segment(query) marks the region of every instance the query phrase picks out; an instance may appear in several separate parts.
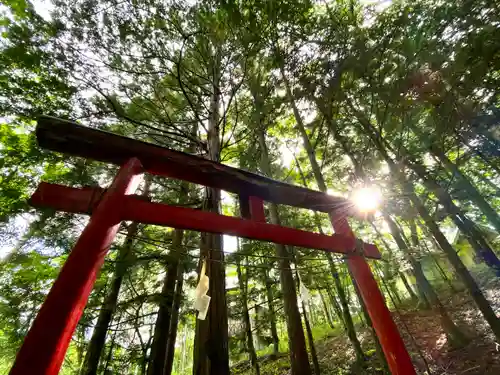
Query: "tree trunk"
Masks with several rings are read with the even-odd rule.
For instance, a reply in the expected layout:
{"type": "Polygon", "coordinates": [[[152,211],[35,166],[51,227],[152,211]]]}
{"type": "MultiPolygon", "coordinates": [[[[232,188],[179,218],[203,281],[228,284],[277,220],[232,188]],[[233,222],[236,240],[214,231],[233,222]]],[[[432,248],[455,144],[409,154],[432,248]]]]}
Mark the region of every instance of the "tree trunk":
{"type": "MultiPolygon", "coordinates": [[[[201,254],[207,261],[207,274],[209,278],[209,291],[211,298],[206,320],[202,321],[197,319],[196,323],[197,327],[195,340],[193,372],[194,375],[230,375],[229,362],[227,306],[225,284],[224,254],[222,250],[222,236],[218,234],[206,233],[201,235],[201,254]]],[[[220,119],[221,93],[219,88],[221,76],[221,51],[217,48],[214,53],[212,71],[212,90],[211,95],[207,137],[209,160],[219,162],[221,149],[220,138],[220,119]]],[[[212,188],[206,188],[206,196],[204,209],[211,212],[220,213],[220,191],[212,188]]]]}
{"type": "Polygon", "coordinates": [[[449,160],[445,153],[435,146],[431,146],[431,151],[452,174],[459,177],[460,188],[467,190],[467,198],[471,200],[481,211],[485,215],[487,219],[495,228],[498,233],[500,233],[500,216],[491,206],[477,189],[461,171],[456,164],[449,160]]]}
{"type": "Polygon", "coordinates": [[[403,272],[398,272],[398,274],[402,281],[409,295],[412,302],[418,302],[418,298],[417,296],[411,287],[409,282],[406,276],[403,272]]]}
{"type": "Polygon", "coordinates": [[[360,304],[362,313],[366,322],[367,326],[370,327],[371,332],[374,342],[377,355],[381,365],[386,373],[388,374],[390,373],[387,361],[386,359],[375,329],[374,329],[372,321],[367,311],[366,306],[361,296],[357,283],[350,270],[349,271],[350,277],[352,281],[357,297],[359,304],[360,304]]]}
{"type": "Polygon", "coordinates": [[[373,130],[371,124],[367,121],[355,110],[356,115],[360,123],[366,131],[374,144],[387,163],[392,174],[400,183],[403,189],[404,194],[410,199],[415,208],[422,218],[428,229],[450,261],[460,279],[463,281],[484,317],[498,340],[500,340],[500,322],[478,285],[457,254],[427,210],[416,194],[412,184],[406,180],[406,178],[400,168],[390,157],[381,141],[380,137],[374,136],[373,130]]]}
{"type": "Polygon", "coordinates": [[[359,341],[356,335],[355,327],[353,323],[344,289],[342,286],[336,266],[330,253],[327,253],[327,258],[329,263],[330,269],[340,301],[343,320],[346,330],[346,332],[353,348],[354,348],[357,360],[361,362],[364,361],[365,357],[359,341]]]}
{"type": "Polygon", "coordinates": [[[313,304],[312,306],[310,299],[307,304],[309,312],[309,321],[311,324],[312,325],[316,325],[317,321],[317,316],[315,311],[313,308],[313,304]]]}
{"type": "Polygon", "coordinates": [[[266,295],[267,302],[269,313],[271,335],[273,342],[273,356],[277,356],[279,352],[279,338],[277,330],[276,320],[276,316],[273,303],[272,290],[272,285],[271,281],[269,277],[267,268],[263,269],[265,279],[266,295]]]}
{"type": "MultiPolygon", "coordinates": [[[[292,108],[299,132],[301,135],[304,147],[307,153],[319,190],[325,193],[327,192],[327,187],[319,165],[316,159],[315,152],[311,144],[301,117],[297,107],[287,78],[285,73],[283,63],[280,67],[281,74],[284,82],[288,100],[292,108]]],[[[358,339],[357,339],[354,326],[344,291],[341,285],[336,268],[331,253],[326,253],[330,266],[330,267],[342,308],[345,325],[349,339],[355,351],[357,359],[360,361],[364,360],[364,354],[358,339]]],[[[321,227],[318,228],[322,231],[321,227]]]]}
{"type": "Polygon", "coordinates": [[[496,165],[483,153],[476,147],[472,145],[470,141],[465,137],[464,136],[460,136],[462,142],[488,166],[496,172],[496,174],[500,174],[500,168],[496,165]]]}
{"type": "MultiPolygon", "coordinates": [[[[206,271],[209,278],[209,292],[211,299],[206,321],[196,320],[196,332],[194,352],[194,360],[193,375],[213,375],[218,374],[225,375],[229,375],[228,340],[228,332],[227,309],[225,284],[224,254],[222,251],[222,236],[208,233],[203,233],[200,247],[202,256],[207,260],[206,271]]],[[[220,191],[212,189],[207,189],[210,195],[206,201],[207,211],[218,212],[218,204],[220,201],[220,191]],[[217,203],[215,210],[213,205],[216,201],[217,203]]]]}
{"type": "MultiPolygon", "coordinates": [[[[292,375],[308,375],[312,373],[310,367],[306,348],[305,339],[297,303],[297,298],[295,284],[290,267],[290,255],[284,245],[279,244],[275,244],[276,252],[279,258],[281,289],[283,294],[285,318],[286,318],[288,336],[290,352],[291,370],[292,375]]],[[[268,153],[263,129],[258,129],[258,134],[261,157],[261,169],[268,177],[272,177],[268,153]]],[[[280,221],[276,204],[270,203],[269,206],[271,224],[280,225],[280,221]]]]}
{"type": "Polygon", "coordinates": [[[335,311],[339,320],[342,324],[347,333],[347,330],[346,323],[345,323],[342,310],[336,298],[331,289],[327,289],[327,293],[329,297],[331,303],[334,308],[335,311]]]}
{"type": "Polygon", "coordinates": [[[323,308],[326,319],[329,326],[333,329],[335,328],[331,315],[324,297],[320,290],[319,293],[323,308]]]}
{"type": "Polygon", "coordinates": [[[454,323],[448,314],[431,285],[424,274],[420,263],[416,261],[409,251],[406,242],[404,241],[399,228],[393,220],[386,213],[382,213],[384,220],[388,223],[391,233],[401,250],[405,253],[414,270],[417,279],[431,305],[431,307],[435,313],[440,315],[441,320],[441,324],[447,336],[450,343],[453,347],[462,347],[467,341],[466,337],[462,332],[454,323]]]}
{"type": "MultiPolygon", "coordinates": [[[[450,287],[452,291],[457,292],[457,291],[450,279],[447,276],[434,255],[424,242],[423,243],[424,247],[427,253],[432,259],[435,265],[443,279],[450,287]]],[[[409,224],[411,233],[411,239],[414,247],[419,247],[420,241],[418,236],[417,227],[414,219],[409,220],[409,224]]]]}
{"type": "MultiPolygon", "coordinates": [[[[81,372],[82,375],[96,375],[98,370],[99,360],[105,344],[107,332],[109,328],[110,323],[115,312],[119,293],[123,279],[130,265],[133,248],[134,238],[137,234],[138,230],[138,224],[134,222],[129,225],[127,231],[127,235],[123,246],[119,247],[119,252],[116,263],[110,290],[106,296],[99,314],[98,319],[88,346],[84,361],[83,368],[81,372]]],[[[148,177],[145,182],[142,196],[148,197],[151,181],[148,177]]]]}
{"type": "Polygon", "coordinates": [[[82,375],[96,375],[99,367],[99,360],[105,344],[109,326],[115,312],[118,299],[118,295],[125,275],[129,266],[131,252],[132,252],[133,239],[136,235],[138,230],[138,223],[131,223],[127,231],[127,236],[125,240],[125,244],[120,248],[113,278],[109,292],[105,298],[97,319],[96,325],[92,334],[83,365],[82,375]]]}
{"type": "MultiPolygon", "coordinates": [[[[241,269],[240,261],[239,257],[236,257],[237,261],[237,273],[241,297],[241,302],[243,309],[243,313],[242,315],[245,329],[246,339],[246,346],[249,354],[251,367],[253,368],[256,375],[260,375],[260,368],[258,362],[257,355],[255,349],[253,340],[251,323],[248,308],[248,299],[247,295],[248,281],[248,272],[244,280],[241,269]]],[[[239,241],[238,243],[238,251],[239,249],[239,241]]]]}
{"type": "MultiPolygon", "coordinates": [[[[313,336],[309,318],[308,317],[306,308],[306,304],[301,295],[301,302],[302,312],[308,340],[309,347],[313,364],[314,375],[320,375],[320,368],[319,364],[313,336]]],[[[292,247],[290,250],[295,266],[295,275],[297,282],[297,293],[300,294],[300,286],[301,280],[297,268],[298,265],[297,256],[294,249],[292,247]]],[[[310,311],[310,316],[312,316],[311,308],[310,311]]]]}
{"type": "MultiPolygon", "coordinates": [[[[269,157],[265,137],[264,111],[263,107],[265,99],[261,86],[260,77],[256,77],[255,82],[250,79],[248,83],[253,100],[254,109],[252,116],[255,127],[255,131],[257,135],[260,153],[260,163],[259,163],[261,171],[269,177],[271,177],[271,172],[269,162],[269,157]]],[[[279,340],[278,331],[276,323],[276,314],[274,309],[272,291],[272,283],[269,277],[268,269],[264,267],[263,271],[265,282],[267,303],[269,311],[269,317],[271,325],[271,335],[273,342],[273,355],[277,356],[279,352],[279,340]]],[[[276,248],[276,253],[286,252],[284,248],[279,250],[277,245],[276,248]]],[[[282,278],[281,273],[279,278],[282,278]]]]}
{"type": "MultiPolygon", "coordinates": [[[[401,271],[398,273],[402,276],[402,280],[413,299],[418,300],[423,307],[427,309],[430,308],[429,303],[423,292],[422,287],[419,283],[419,279],[415,278],[417,286],[419,293],[419,298],[417,298],[410,286],[406,278],[401,271]]],[[[384,240],[382,233],[378,229],[372,221],[371,225],[380,240],[384,245],[386,249],[390,252],[390,248],[388,243],[384,240]]],[[[415,271],[411,262],[410,264],[414,277],[415,275],[415,271]]],[[[398,246],[405,256],[407,257],[405,252],[398,244],[398,246]]],[[[418,263],[420,263],[415,259],[413,260],[418,263]]]]}
{"type": "Polygon", "coordinates": [[[179,254],[183,237],[183,230],[177,229],[173,232],[172,249],[173,261],[168,265],[166,274],[163,285],[157,318],[156,320],[148,368],[148,375],[164,375],[167,353],[167,348],[173,304],[174,299],[176,282],[178,278],[179,258],[179,254]]]}
{"type": "Polygon", "coordinates": [[[309,320],[307,316],[307,313],[305,304],[302,300],[301,302],[303,313],[304,321],[308,338],[310,353],[311,351],[311,356],[313,364],[314,374],[319,375],[320,375],[320,368],[316,350],[312,333],[312,331],[309,320]]]}
{"type": "Polygon", "coordinates": [[[182,298],[183,285],[184,277],[184,273],[182,267],[178,267],[178,273],[177,286],[176,286],[170,323],[169,334],[167,346],[166,362],[164,371],[164,375],[171,375],[174,360],[176,339],[178,326],[179,314],[182,298]]]}
{"type": "Polygon", "coordinates": [[[391,290],[394,296],[394,297],[399,304],[402,305],[402,303],[403,303],[398,291],[397,287],[393,278],[395,276],[391,275],[391,279],[389,283],[390,287],[391,290]]]}

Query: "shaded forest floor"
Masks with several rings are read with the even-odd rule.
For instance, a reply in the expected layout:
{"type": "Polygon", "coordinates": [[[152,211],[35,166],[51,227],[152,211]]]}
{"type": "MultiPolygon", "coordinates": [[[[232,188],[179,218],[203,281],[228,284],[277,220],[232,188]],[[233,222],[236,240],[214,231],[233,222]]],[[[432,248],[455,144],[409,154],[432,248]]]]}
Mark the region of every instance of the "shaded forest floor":
{"type": "MultiPolygon", "coordinates": [[[[470,338],[470,342],[463,348],[455,349],[449,346],[444,333],[439,324],[439,318],[432,311],[418,310],[414,307],[401,308],[392,311],[393,315],[419,374],[429,373],[435,375],[495,375],[500,374],[500,346],[496,344],[494,338],[481,315],[465,291],[442,293],[440,296],[454,320],[470,338]]],[[[381,374],[380,365],[375,352],[373,342],[369,329],[358,327],[359,337],[368,359],[362,367],[354,362],[354,353],[345,335],[339,336],[331,336],[315,343],[318,354],[322,375],[339,374],[381,374]]],[[[277,359],[261,358],[261,375],[289,375],[289,365],[288,356],[284,354],[277,359]]],[[[494,280],[483,286],[483,290],[498,314],[500,310],[500,284],[499,280],[494,280]]],[[[252,374],[251,368],[243,369],[241,367],[232,373],[237,374],[252,374]]]]}

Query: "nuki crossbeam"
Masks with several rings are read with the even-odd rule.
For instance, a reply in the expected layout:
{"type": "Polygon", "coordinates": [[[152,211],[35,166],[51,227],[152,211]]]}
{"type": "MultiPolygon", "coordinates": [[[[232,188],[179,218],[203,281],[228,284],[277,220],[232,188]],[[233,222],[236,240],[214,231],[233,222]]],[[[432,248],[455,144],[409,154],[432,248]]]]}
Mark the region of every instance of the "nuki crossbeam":
{"type": "Polygon", "coordinates": [[[356,210],[349,200],[308,189],[272,180],[268,178],[191,155],[128,138],[82,126],[72,122],[50,117],[40,117],[36,131],[37,139],[41,147],[72,155],[120,165],[118,173],[108,188],[91,187],[75,188],[42,182],[29,201],[34,207],[47,207],[61,211],[90,215],[90,220],[77,241],[39,311],[18,353],[10,375],[58,375],[73,334],[84,309],[106,255],[122,221],[127,221],[236,236],[294,246],[346,254],[347,264],[358,286],[392,373],[399,375],[413,375],[415,371],[403,341],[387,307],[366,258],[379,259],[381,255],[376,246],[364,243],[356,239],[347,221],[348,216],[357,216],[356,210]],[[194,209],[151,202],[134,194],[144,172],[182,180],[235,193],[239,196],[242,219],[194,209]],[[329,213],[336,234],[326,235],[266,223],[264,201],[314,210],[329,213]]]}

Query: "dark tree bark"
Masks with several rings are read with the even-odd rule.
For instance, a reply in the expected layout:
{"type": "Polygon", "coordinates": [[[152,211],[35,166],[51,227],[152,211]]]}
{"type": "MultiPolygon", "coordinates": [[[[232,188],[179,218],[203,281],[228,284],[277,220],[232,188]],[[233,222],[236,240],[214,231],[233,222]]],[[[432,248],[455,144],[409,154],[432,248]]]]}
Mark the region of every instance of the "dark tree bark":
{"type": "Polygon", "coordinates": [[[334,323],[332,318],[328,307],[325,299],[322,292],[320,290],[319,293],[323,308],[325,316],[329,326],[333,329],[335,328],[334,323]]]}
{"type": "MultiPolygon", "coordinates": [[[[201,254],[207,260],[206,271],[209,278],[209,294],[211,298],[209,309],[207,315],[206,320],[202,321],[197,318],[196,325],[196,331],[194,353],[194,360],[193,375],[229,375],[228,338],[227,304],[226,300],[225,281],[224,254],[222,251],[222,236],[208,233],[202,233],[201,254]]],[[[207,189],[210,194],[206,201],[207,205],[206,210],[219,213],[220,191],[212,189],[207,189]]]]}
{"type": "MultiPolygon", "coordinates": [[[[304,147],[306,149],[316,182],[320,191],[327,193],[327,187],[323,176],[315,155],[315,153],[307,134],[303,123],[288,82],[283,67],[281,67],[281,73],[284,80],[288,99],[290,104],[292,107],[297,124],[297,127],[301,135],[304,147]]],[[[328,260],[341,305],[342,305],[342,311],[343,319],[349,339],[355,351],[358,361],[364,361],[364,354],[356,334],[345,293],[340,281],[331,253],[326,254],[328,260]]],[[[305,177],[301,171],[298,161],[297,163],[304,185],[306,182],[305,177]]],[[[317,226],[321,234],[322,233],[322,229],[320,225],[317,226]]]]}
{"type": "Polygon", "coordinates": [[[370,329],[373,338],[378,359],[384,370],[386,374],[390,373],[388,364],[376,332],[373,326],[372,321],[367,311],[366,306],[361,296],[359,288],[350,270],[349,269],[349,274],[353,284],[357,297],[359,303],[361,307],[361,310],[367,325],[370,329]]]}
{"type": "Polygon", "coordinates": [[[137,223],[132,223],[129,227],[127,237],[124,244],[121,249],[117,262],[110,289],[99,313],[98,319],[89,344],[85,358],[82,373],[84,375],[96,375],[98,370],[99,360],[105,344],[107,332],[115,310],[121,285],[127,269],[130,255],[132,251],[133,237],[137,234],[138,228],[137,223]]]}
{"type": "Polygon", "coordinates": [[[355,351],[356,357],[358,361],[362,362],[365,358],[361,345],[357,337],[352,317],[350,313],[346,295],[341,283],[337,268],[333,260],[332,256],[328,252],[327,257],[329,264],[331,273],[335,284],[335,288],[338,294],[341,306],[342,317],[346,330],[349,339],[355,351]]]}
{"type": "MultiPolygon", "coordinates": [[[[207,233],[201,235],[201,253],[207,261],[207,274],[209,278],[209,292],[211,299],[206,321],[197,320],[194,354],[193,375],[230,375],[229,362],[228,327],[227,306],[225,286],[225,278],[224,255],[222,247],[222,235],[207,233]]],[[[208,157],[211,161],[220,162],[221,143],[220,138],[220,125],[221,93],[219,88],[221,80],[221,50],[216,48],[213,55],[211,77],[211,94],[207,136],[208,150],[208,157]]],[[[220,190],[212,188],[206,188],[206,195],[204,210],[213,212],[220,213],[220,190]]]]}
{"type": "Polygon", "coordinates": [[[414,270],[415,275],[425,294],[432,308],[441,318],[441,324],[446,334],[451,345],[455,347],[462,347],[468,341],[465,335],[454,323],[448,314],[443,304],[442,304],[434,290],[424,274],[420,263],[416,261],[409,251],[406,242],[404,241],[399,228],[389,215],[382,213],[385,221],[388,223],[391,233],[399,247],[406,255],[414,270]]]}
{"type": "Polygon", "coordinates": [[[272,288],[272,282],[269,277],[267,268],[263,268],[263,270],[265,281],[266,293],[266,297],[269,313],[270,327],[271,335],[273,343],[273,355],[277,356],[279,352],[279,338],[277,330],[276,315],[273,303],[272,288]]]}
{"type": "Polygon", "coordinates": [[[318,359],[311,327],[307,314],[305,303],[301,301],[302,308],[304,321],[306,329],[308,339],[309,347],[313,364],[314,374],[319,375],[320,375],[320,368],[318,359]]]}
{"type": "Polygon", "coordinates": [[[454,176],[458,176],[459,179],[458,184],[461,189],[465,189],[467,192],[467,196],[481,211],[485,215],[487,219],[495,228],[498,233],[500,233],[500,216],[497,212],[486,200],[478,190],[461,171],[456,164],[451,161],[442,150],[435,146],[431,146],[431,151],[440,161],[454,176]]]}
{"type": "MultiPolygon", "coordinates": [[[[276,252],[279,258],[281,290],[283,294],[285,318],[286,318],[288,336],[290,352],[291,368],[292,375],[309,375],[311,372],[301,320],[300,313],[298,309],[295,284],[290,267],[290,262],[291,258],[285,246],[279,244],[275,244],[276,252]]],[[[261,153],[261,169],[267,176],[271,176],[270,164],[263,128],[258,131],[259,144],[261,153]]],[[[270,219],[272,224],[280,225],[280,221],[276,204],[270,203],[269,206],[270,219]]]]}
{"type": "Polygon", "coordinates": [[[178,267],[178,276],[174,299],[173,304],[172,313],[170,323],[169,334],[167,346],[167,351],[165,367],[164,371],[164,375],[170,375],[172,371],[174,359],[175,351],[175,346],[177,335],[178,324],[180,307],[181,305],[183,288],[184,274],[182,267],[178,267]]]}
{"type": "Polygon", "coordinates": [[[167,348],[175,290],[176,282],[178,278],[179,258],[179,254],[183,237],[183,230],[176,229],[173,234],[172,243],[172,262],[168,265],[166,274],[163,285],[157,318],[156,320],[154,334],[152,343],[148,369],[148,375],[164,375],[167,353],[167,348]]]}
{"type": "MultiPolygon", "coordinates": [[[[448,277],[445,271],[444,271],[435,255],[428,247],[424,241],[423,245],[428,255],[432,258],[435,265],[444,281],[449,285],[450,289],[454,292],[458,292],[457,288],[453,284],[452,280],[448,277]]],[[[420,242],[417,233],[416,225],[415,224],[415,220],[410,220],[410,226],[412,242],[414,246],[419,246],[420,242]]],[[[426,227],[422,229],[426,232],[426,227]]]]}
{"type": "Polygon", "coordinates": [[[248,308],[248,274],[243,277],[240,263],[240,259],[241,258],[237,257],[237,273],[238,279],[241,298],[241,303],[243,308],[242,315],[245,329],[246,341],[246,346],[249,354],[251,367],[253,368],[256,375],[260,375],[260,369],[254,345],[250,318],[248,308]]]}
{"type": "MultiPolygon", "coordinates": [[[[105,344],[107,332],[111,321],[116,309],[119,292],[125,275],[130,266],[133,249],[134,238],[137,234],[138,230],[138,223],[131,223],[127,230],[127,235],[124,244],[120,247],[112,280],[109,292],[106,296],[100,311],[97,322],[87,349],[81,374],[84,375],[93,375],[97,374],[100,357],[105,344]]],[[[150,183],[150,179],[146,179],[142,195],[146,197],[149,193],[150,183]]]]}

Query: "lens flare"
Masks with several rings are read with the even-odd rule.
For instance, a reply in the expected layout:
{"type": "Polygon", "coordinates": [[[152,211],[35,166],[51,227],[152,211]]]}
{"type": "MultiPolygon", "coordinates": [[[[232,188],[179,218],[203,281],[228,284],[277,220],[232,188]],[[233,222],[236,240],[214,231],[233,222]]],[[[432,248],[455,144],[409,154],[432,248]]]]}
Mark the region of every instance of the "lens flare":
{"type": "Polygon", "coordinates": [[[374,212],[379,206],[382,200],[382,193],[378,188],[374,187],[363,187],[354,191],[352,196],[352,200],[358,209],[362,212],[374,212]]]}

